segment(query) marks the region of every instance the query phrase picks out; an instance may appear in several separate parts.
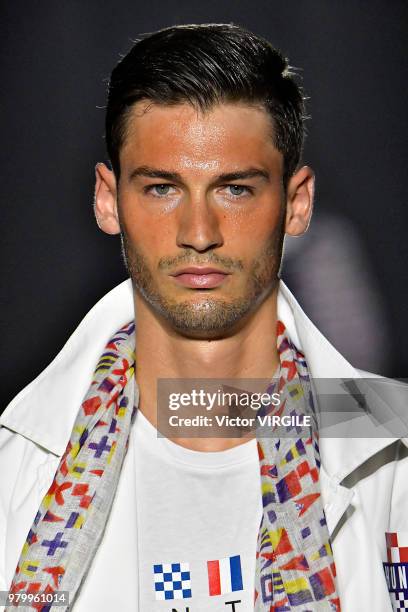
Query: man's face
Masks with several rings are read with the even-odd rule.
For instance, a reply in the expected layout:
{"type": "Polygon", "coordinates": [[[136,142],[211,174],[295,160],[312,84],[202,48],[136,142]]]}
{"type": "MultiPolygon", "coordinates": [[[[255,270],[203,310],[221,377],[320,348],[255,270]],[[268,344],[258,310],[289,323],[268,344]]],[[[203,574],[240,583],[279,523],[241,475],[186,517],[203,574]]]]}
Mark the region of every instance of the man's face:
{"type": "Polygon", "coordinates": [[[126,139],[120,153],[121,176],[117,190],[117,203],[124,250],[130,275],[136,292],[148,303],[153,311],[175,330],[185,336],[197,338],[219,338],[233,333],[255,312],[261,302],[276,289],[285,227],[285,201],[282,181],[283,157],[273,145],[271,121],[265,110],[241,104],[221,104],[203,114],[188,104],[167,106],[138,102],[128,122],[126,139]]]}

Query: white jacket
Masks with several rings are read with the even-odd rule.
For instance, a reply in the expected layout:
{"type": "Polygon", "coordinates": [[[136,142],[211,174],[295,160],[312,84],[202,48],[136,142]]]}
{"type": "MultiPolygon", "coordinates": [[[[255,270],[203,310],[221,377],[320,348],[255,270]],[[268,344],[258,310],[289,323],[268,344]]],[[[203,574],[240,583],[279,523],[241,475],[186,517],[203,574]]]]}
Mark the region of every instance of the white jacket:
{"type": "MultiPolygon", "coordinates": [[[[87,390],[97,361],[108,339],[116,330],[134,317],[131,281],[127,280],[103,297],[89,312],[52,363],[10,403],[0,418],[0,591],[9,588],[24,541],[43,496],[50,486],[60,458],[66,447],[80,405],[87,390]]],[[[344,438],[322,438],[320,447],[322,462],[320,481],[322,495],[328,526],[333,542],[333,548],[343,612],[391,612],[392,607],[382,564],[387,560],[385,532],[397,532],[401,543],[408,534],[408,440],[388,437],[344,438]]],[[[281,281],[278,299],[278,316],[284,323],[292,340],[305,354],[313,378],[337,378],[358,379],[367,374],[354,369],[328,342],[306,316],[286,286],[281,281]]]]}

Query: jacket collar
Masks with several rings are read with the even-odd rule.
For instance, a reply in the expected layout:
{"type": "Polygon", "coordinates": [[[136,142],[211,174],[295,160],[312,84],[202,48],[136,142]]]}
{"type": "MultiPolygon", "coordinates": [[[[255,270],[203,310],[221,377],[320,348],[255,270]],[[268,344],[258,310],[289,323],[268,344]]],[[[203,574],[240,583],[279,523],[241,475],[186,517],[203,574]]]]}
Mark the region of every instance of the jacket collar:
{"type": "Polygon", "coordinates": [[[58,354],[45,370],[15,397],[0,417],[0,424],[24,436],[49,451],[59,456],[64,453],[80,406],[89,386],[95,367],[108,339],[122,326],[134,318],[132,287],[130,279],[120,284],[107,294],[89,311],[58,354]]]}
{"type": "MultiPolygon", "coordinates": [[[[59,353],[47,368],[15,397],[0,417],[0,424],[20,434],[58,456],[62,455],[66,447],[79,407],[86,392],[96,364],[108,340],[118,329],[134,318],[133,298],[131,282],[129,278],[109,292],[90,310],[59,353]]],[[[361,373],[350,365],[326,339],[307,317],[285,284],[280,280],[278,299],[278,315],[285,325],[293,342],[305,354],[310,372],[314,378],[334,378],[361,379],[361,373]]],[[[332,481],[338,483],[370,457],[399,438],[350,438],[321,438],[320,449],[323,468],[332,481]]],[[[367,414],[367,426],[373,425],[367,414]]]]}

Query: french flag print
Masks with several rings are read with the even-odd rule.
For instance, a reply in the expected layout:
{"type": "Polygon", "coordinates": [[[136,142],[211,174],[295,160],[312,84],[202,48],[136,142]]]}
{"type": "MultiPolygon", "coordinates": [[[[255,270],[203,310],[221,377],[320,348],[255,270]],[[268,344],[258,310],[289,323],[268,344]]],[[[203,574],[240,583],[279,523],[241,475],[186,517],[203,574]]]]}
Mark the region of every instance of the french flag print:
{"type": "Polygon", "coordinates": [[[213,596],[230,593],[241,590],[243,589],[241,563],[240,555],[238,555],[217,560],[207,561],[209,588],[209,595],[213,596]]]}

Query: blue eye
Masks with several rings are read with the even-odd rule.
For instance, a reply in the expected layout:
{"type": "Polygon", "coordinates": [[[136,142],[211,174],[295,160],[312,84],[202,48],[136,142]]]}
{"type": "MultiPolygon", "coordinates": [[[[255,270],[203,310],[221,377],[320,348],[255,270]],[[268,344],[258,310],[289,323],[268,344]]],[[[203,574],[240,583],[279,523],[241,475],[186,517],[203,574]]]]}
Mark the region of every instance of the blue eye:
{"type": "Polygon", "coordinates": [[[144,193],[148,195],[152,195],[153,197],[160,198],[164,198],[174,193],[174,185],[167,183],[161,184],[154,184],[148,185],[143,188],[144,193]]]}
{"type": "Polygon", "coordinates": [[[151,186],[151,189],[155,191],[157,195],[162,196],[168,195],[170,187],[172,187],[168,184],[157,184],[159,185],[155,185],[151,186]]]}
{"type": "Polygon", "coordinates": [[[226,187],[229,191],[230,195],[234,198],[240,198],[247,195],[253,194],[253,189],[250,187],[243,185],[227,185],[226,187]]]}
{"type": "Polygon", "coordinates": [[[235,196],[239,196],[243,194],[244,193],[246,189],[244,186],[238,185],[231,185],[229,187],[231,194],[235,196]]]}

